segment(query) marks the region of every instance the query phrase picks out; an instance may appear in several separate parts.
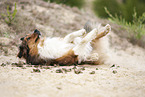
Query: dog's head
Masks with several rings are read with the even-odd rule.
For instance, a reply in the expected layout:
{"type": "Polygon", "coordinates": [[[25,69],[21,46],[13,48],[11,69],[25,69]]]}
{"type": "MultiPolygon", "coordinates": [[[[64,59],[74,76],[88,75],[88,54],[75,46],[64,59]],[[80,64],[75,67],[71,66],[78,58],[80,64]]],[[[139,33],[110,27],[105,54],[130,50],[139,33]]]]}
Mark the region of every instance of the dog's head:
{"type": "Polygon", "coordinates": [[[17,56],[20,58],[25,58],[27,61],[30,56],[32,56],[30,57],[37,55],[38,53],[37,45],[38,45],[40,38],[41,33],[36,29],[36,31],[35,29],[33,34],[29,34],[24,37],[23,36],[20,40],[22,41],[20,46],[19,47],[19,52],[17,56]]]}

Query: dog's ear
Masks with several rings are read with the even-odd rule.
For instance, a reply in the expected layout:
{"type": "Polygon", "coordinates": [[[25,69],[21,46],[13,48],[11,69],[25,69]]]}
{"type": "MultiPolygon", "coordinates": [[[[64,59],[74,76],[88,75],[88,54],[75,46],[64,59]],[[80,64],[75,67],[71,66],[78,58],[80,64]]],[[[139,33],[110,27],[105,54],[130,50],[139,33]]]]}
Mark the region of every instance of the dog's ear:
{"type": "Polygon", "coordinates": [[[24,37],[20,38],[21,41],[25,40],[24,39],[24,37]]]}
{"type": "Polygon", "coordinates": [[[41,35],[40,31],[39,31],[36,29],[35,28],[34,33],[35,33],[39,35],[41,35]]]}

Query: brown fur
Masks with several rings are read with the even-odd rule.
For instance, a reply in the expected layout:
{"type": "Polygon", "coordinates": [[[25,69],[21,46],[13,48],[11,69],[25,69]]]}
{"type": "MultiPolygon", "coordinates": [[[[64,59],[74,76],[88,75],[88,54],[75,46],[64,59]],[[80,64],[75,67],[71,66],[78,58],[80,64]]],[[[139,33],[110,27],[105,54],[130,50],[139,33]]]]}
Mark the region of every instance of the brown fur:
{"type": "Polygon", "coordinates": [[[55,60],[55,62],[61,65],[67,65],[65,64],[69,65],[76,64],[78,60],[78,56],[74,54],[74,52],[75,51],[71,50],[70,51],[61,57],[55,60]]]}
{"type": "Polygon", "coordinates": [[[35,55],[38,55],[38,49],[37,48],[38,43],[39,43],[40,39],[38,38],[38,35],[36,33],[34,33],[30,36],[30,40],[29,41],[27,41],[27,43],[30,50],[30,52],[29,52],[30,55],[35,56],[35,55]],[[35,41],[37,39],[37,41],[35,41]],[[38,39],[37,38],[38,38],[38,39]]]}
{"type": "Polygon", "coordinates": [[[40,58],[38,54],[38,51],[37,46],[40,40],[39,35],[37,33],[33,33],[33,34],[26,35],[26,37],[21,38],[22,42],[22,43],[19,48],[20,51],[19,52],[17,56],[20,58],[22,57],[25,58],[27,63],[36,64],[42,64],[46,63],[46,61],[40,58]]]}
{"type": "Polygon", "coordinates": [[[45,38],[41,40],[41,42],[40,46],[43,47],[44,46],[44,42],[45,38]]]}

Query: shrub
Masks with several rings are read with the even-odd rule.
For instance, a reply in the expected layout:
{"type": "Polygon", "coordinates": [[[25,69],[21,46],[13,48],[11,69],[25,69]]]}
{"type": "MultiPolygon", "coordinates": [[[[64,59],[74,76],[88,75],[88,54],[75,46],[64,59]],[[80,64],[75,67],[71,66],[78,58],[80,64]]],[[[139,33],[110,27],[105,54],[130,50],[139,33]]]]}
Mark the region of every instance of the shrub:
{"type": "Polygon", "coordinates": [[[105,12],[104,7],[108,7],[107,8],[113,16],[116,14],[118,14],[119,16],[121,8],[120,7],[119,3],[115,0],[95,0],[93,3],[94,12],[97,13],[95,14],[103,18],[107,18],[108,16],[109,15],[105,12]]]}
{"type": "Polygon", "coordinates": [[[137,15],[136,13],[137,17],[143,16],[142,15],[145,11],[145,6],[144,8],[145,4],[145,1],[141,0],[125,0],[127,1],[123,3],[122,6],[122,10],[123,16],[128,22],[132,22],[134,18],[133,16],[134,12],[135,9],[136,11],[137,15]]]}
{"type": "Polygon", "coordinates": [[[4,18],[5,22],[9,25],[11,25],[15,18],[16,12],[17,14],[16,4],[15,2],[15,8],[13,12],[11,13],[9,9],[9,6],[7,6],[7,14],[1,14],[4,18]]]}
{"type": "Polygon", "coordinates": [[[94,3],[94,11],[98,16],[102,17],[107,18],[108,16],[105,11],[104,8],[105,6],[113,16],[118,15],[119,17],[119,15],[123,17],[127,22],[131,22],[132,23],[134,11],[135,8],[137,15],[137,17],[141,16],[145,11],[145,1],[143,0],[124,0],[121,2],[118,1],[120,0],[96,0],[92,3],[94,3]]]}
{"type": "Polygon", "coordinates": [[[122,16],[116,16],[118,15],[113,16],[107,9],[106,7],[105,10],[106,12],[109,16],[109,20],[111,20],[111,21],[123,26],[128,32],[129,33],[129,37],[130,41],[132,41],[134,43],[139,43],[137,44],[144,47],[144,42],[145,42],[143,38],[144,36],[145,38],[145,11],[141,16],[137,17],[137,13],[134,9],[134,12],[132,16],[133,18],[131,22],[126,21],[123,17],[122,19],[122,16]]]}
{"type": "Polygon", "coordinates": [[[137,44],[143,47],[145,47],[145,29],[145,1],[143,0],[122,0],[122,2],[118,2],[121,0],[95,0],[94,3],[94,10],[97,15],[101,17],[109,17],[109,20],[116,23],[120,25],[127,30],[125,34],[127,34],[126,35],[132,43],[137,44]],[[104,6],[106,10],[106,12],[105,13],[104,6]]]}

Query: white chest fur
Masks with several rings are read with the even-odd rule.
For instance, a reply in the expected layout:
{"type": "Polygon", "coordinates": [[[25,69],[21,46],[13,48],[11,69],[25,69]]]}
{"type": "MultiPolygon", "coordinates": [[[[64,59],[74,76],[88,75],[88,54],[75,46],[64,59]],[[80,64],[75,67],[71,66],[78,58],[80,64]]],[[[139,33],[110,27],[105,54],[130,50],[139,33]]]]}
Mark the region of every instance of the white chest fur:
{"type": "Polygon", "coordinates": [[[53,38],[46,38],[43,43],[43,45],[40,44],[42,44],[41,41],[38,45],[38,52],[41,58],[46,59],[56,59],[60,57],[61,57],[71,49],[74,47],[74,44],[70,43],[68,43],[62,39],[60,38],[55,37],[53,38]]]}

